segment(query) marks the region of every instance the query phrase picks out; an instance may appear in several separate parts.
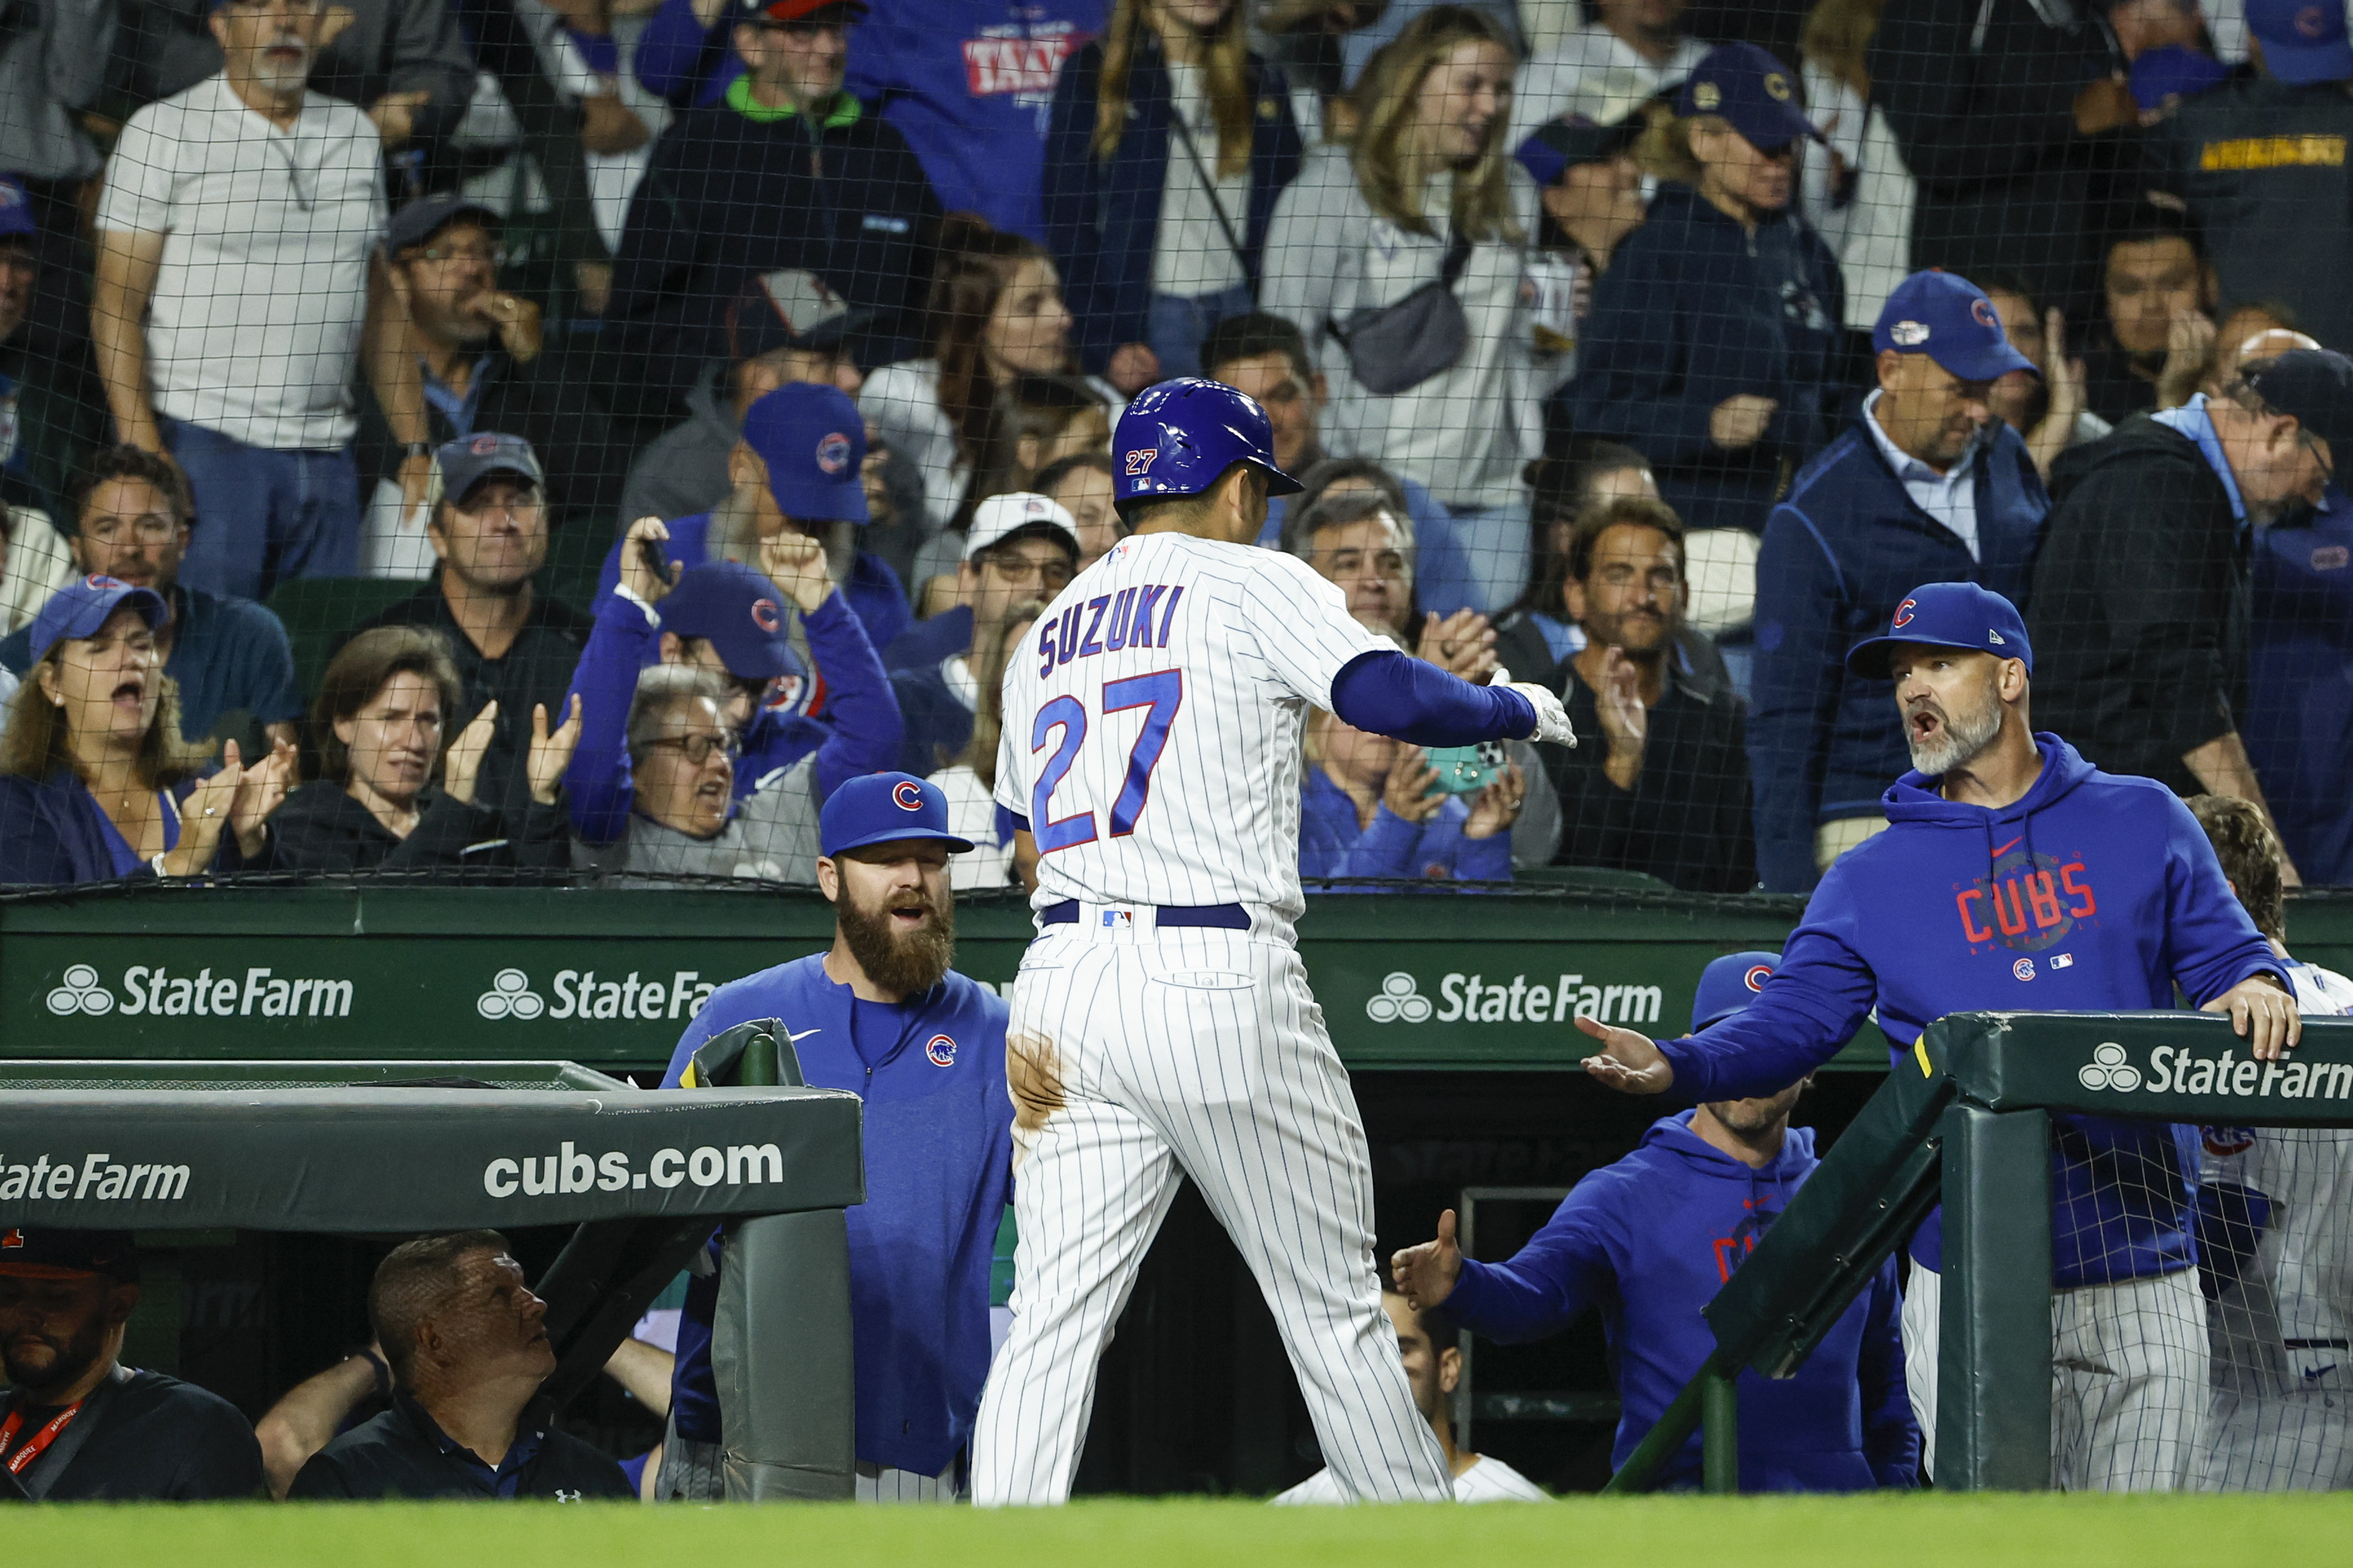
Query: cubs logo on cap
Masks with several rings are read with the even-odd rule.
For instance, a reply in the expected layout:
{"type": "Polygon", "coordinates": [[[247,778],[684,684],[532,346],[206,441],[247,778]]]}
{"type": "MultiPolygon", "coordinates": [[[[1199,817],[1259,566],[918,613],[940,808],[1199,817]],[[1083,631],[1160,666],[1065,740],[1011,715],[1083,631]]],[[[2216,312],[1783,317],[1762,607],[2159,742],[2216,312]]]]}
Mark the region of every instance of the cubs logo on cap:
{"type": "Polygon", "coordinates": [[[781,611],[774,600],[763,597],[754,601],[750,607],[750,616],[754,625],[764,633],[774,634],[782,628],[781,611]]]}
{"type": "Polygon", "coordinates": [[[2019,659],[2031,674],[2034,659],[2023,621],[2015,606],[2003,595],[1971,582],[1923,584],[1899,602],[1883,635],[1862,641],[1850,649],[1844,664],[1851,675],[1881,680],[1889,677],[1888,658],[1899,644],[1991,653],[1994,658],[2019,659]]]}
{"type": "Polygon", "coordinates": [[[851,446],[849,437],[839,432],[827,434],[818,443],[816,449],[816,458],[818,467],[828,475],[839,475],[847,468],[851,446]]]}
{"type": "Polygon", "coordinates": [[[941,791],[924,789],[923,781],[907,773],[891,772],[860,775],[839,785],[827,800],[819,816],[819,853],[828,858],[871,846],[923,840],[942,842],[954,854],[971,850],[974,843],[951,830],[944,795],[941,791]]]}
{"type": "Polygon", "coordinates": [[[2000,322],[1989,299],[1981,297],[1972,301],[1969,308],[1971,318],[1981,326],[2000,330],[2000,322]]]}
{"type": "Polygon", "coordinates": [[[482,434],[473,437],[470,441],[469,449],[471,454],[478,457],[487,457],[498,450],[499,441],[497,436],[491,434],[482,434]]]}
{"type": "Polygon", "coordinates": [[[2327,18],[2319,6],[2306,6],[2296,13],[2293,25],[2298,33],[2308,38],[2318,39],[2326,36],[2328,30],[2327,18]]]}
{"type": "Polygon", "coordinates": [[[893,785],[891,791],[891,799],[901,810],[911,812],[920,811],[923,804],[923,791],[919,784],[911,780],[904,780],[893,785]]]}
{"type": "Polygon", "coordinates": [[[949,1068],[955,1064],[958,1048],[957,1044],[949,1035],[934,1035],[926,1044],[925,1056],[935,1067],[949,1068]]]}
{"type": "Polygon", "coordinates": [[[1703,972],[1695,991],[1693,1007],[1693,1030],[1698,1031],[1751,1006],[1779,962],[1780,955],[1768,951],[1751,951],[1725,955],[1711,961],[1703,972]]]}
{"type": "Polygon", "coordinates": [[[1743,983],[1751,993],[1759,993],[1766,980],[1769,979],[1774,972],[1770,964],[1757,963],[1750,966],[1743,974],[1743,983]]]}
{"type": "Polygon", "coordinates": [[[1906,597],[1899,605],[1891,618],[1891,628],[1900,629],[1909,625],[1917,607],[1917,599],[1906,597]]]}

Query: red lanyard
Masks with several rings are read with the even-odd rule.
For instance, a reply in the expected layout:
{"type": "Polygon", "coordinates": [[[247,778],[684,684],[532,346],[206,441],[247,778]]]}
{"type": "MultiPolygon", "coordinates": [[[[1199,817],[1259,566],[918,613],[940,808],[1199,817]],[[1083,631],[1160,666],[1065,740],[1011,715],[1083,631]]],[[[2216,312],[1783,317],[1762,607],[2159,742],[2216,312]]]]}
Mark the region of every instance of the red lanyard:
{"type": "MultiPolygon", "coordinates": [[[[78,1401],[53,1417],[29,1437],[21,1448],[5,1460],[5,1468],[11,1476],[19,1475],[44,1453],[73,1421],[81,1410],[83,1402],[78,1401]]],[[[11,1413],[0,1426],[0,1452],[5,1452],[20,1427],[23,1418],[22,1411],[11,1413]]]]}

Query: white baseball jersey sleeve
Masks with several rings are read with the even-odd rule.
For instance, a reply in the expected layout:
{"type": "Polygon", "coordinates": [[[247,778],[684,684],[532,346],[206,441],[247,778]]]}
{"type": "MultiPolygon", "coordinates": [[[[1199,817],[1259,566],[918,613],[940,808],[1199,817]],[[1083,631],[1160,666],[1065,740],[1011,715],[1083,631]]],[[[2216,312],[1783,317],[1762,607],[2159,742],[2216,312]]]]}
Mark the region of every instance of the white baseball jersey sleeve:
{"type": "Polygon", "coordinates": [[[1294,920],[1304,909],[1297,866],[1303,722],[1309,707],[1330,707],[1332,680],[1356,657],[1394,646],[1350,618],[1342,592],[1293,556],[1170,532],[1125,539],[1069,585],[1018,647],[1007,668],[996,801],[1028,821],[1040,854],[1038,907],[1071,900],[1175,906],[1241,904],[1294,920]]]}

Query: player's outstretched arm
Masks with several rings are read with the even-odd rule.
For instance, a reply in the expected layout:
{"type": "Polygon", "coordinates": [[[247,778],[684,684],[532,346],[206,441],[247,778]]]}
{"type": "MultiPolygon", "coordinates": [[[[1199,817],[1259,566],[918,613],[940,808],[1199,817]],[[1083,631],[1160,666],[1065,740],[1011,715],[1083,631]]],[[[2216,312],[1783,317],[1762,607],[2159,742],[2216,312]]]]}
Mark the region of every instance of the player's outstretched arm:
{"type": "Polygon", "coordinates": [[[1439,1307],[1451,1296],[1462,1270],[1462,1256],[1457,1241],[1457,1215],[1451,1207],[1440,1214],[1437,1239],[1397,1251],[1392,1256],[1392,1279],[1396,1289],[1417,1311],[1439,1307]]]}
{"type": "Polygon", "coordinates": [[[1601,1044],[1601,1053],[1584,1058],[1582,1064],[1588,1074],[1606,1085],[1625,1093],[1648,1096],[1664,1092],[1674,1084],[1674,1070],[1650,1038],[1633,1031],[1603,1024],[1582,1015],[1575,1019],[1577,1027],[1601,1044]]]}
{"type": "Polygon", "coordinates": [[[1556,694],[1531,683],[1475,686],[1436,667],[1390,648],[1358,654],[1331,681],[1332,710],[1352,726],[1423,746],[1456,746],[1508,739],[1530,739],[1574,746],[1576,738],[1556,694]]]}

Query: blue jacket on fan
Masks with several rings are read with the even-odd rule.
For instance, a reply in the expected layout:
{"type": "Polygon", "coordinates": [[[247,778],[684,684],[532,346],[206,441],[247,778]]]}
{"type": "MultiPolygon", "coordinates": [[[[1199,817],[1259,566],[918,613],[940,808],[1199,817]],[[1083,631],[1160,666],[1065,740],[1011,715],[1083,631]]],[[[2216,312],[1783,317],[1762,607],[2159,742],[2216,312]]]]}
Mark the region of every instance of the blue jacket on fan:
{"type": "MultiPolygon", "coordinates": [[[[1103,46],[1092,43],[1067,64],[1055,93],[1041,175],[1041,197],[1047,245],[1056,259],[1085,368],[1101,374],[1114,347],[1146,341],[1155,239],[1167,170],[1187,153],[1171,132],[1171,82],[1156,36],[1142,27],[1129,72],[1126,126],[1110,159],[1098,160],[1092,148],[1098,110],[1103,46]]],[[[1262,248],[1275,200],[1297,172],[1303,148],[1282,76],[1253,56],[1245,79],[1253,101],[1248,211],[1228,215],[1240,231],[1249,287],[1257,289],[1262,248]]],[[[1219,151],[1213,138],[1196,147],[1204,165],[1214,169],[1219,151]]]]}
{"type": "Polygon", "coordinates": [[[1644,224],[1625,241],[1595,289],[1592,309],[1581,328],[1576,374],[1561,394],[1575,434],[1625,441],[1649,458],[1663,498],[1690,530],[1737,526],[1756,532],[1794,469],[1831,442],[1853,397],[1841,375],[1842,288],[1835,258],[1822,239],[1790,212],[1770,216],[1752,235],[1683,184],[1663,184],[1644,224]],[[1736,452],[1716,447],[1709,433],[1715,406],[1740,393],[1777,401],[1763,439],[1736,452]]]}
{"type": "MultiPolygon", "coordinates": [[[[860,549],[854,557],[849,580],[839,585],[840,595],[856,613],[872,649],[885,648],[907,630],[913,619],[905,591],[896,574],[880,556],[860,549]]],[[[706,512],[667,521],[670,537],[663,547],[665,560],[673,572],[698,565],[711,558],[707,542],[712,515],[706,512]]],[[[596,592],[591,605],[592,613],[600,614],[619,583],[619,564],[623,542],[617,539],[601,567],[596,592]]],[[[828,673],[821,668],[817,672],[821,679],[828,673]]]]}
{"type": "MultiPolygon", "coordinates": [[[[682,1033],[662,1082],[675,1089],[695,1049],[736,1023],[772,1017],[784,1021],[809,1085],[854,1092],[863,1100],[866,1200],[846,1211],[853,1333],[856,1452],[859,1460],[934,1477],[946,1468],[970,1436],[990,1358],[990,1278],[995,1239],[1011,1195],[1012,1111],[1005,1078],[1007,1004],[987,986],[951,971],[937,986],[897,1005],[860,1001],[824,973],[824,953],[813,953],[721,986],[682,1033]]],[[[673,1381],[673,1409],[681,1436],[715,1443],[721,1435],[710,1359],[712,1289],[690,1290],[673,1381]]]]}
{"type": "Polygon", "coordinates": [[[1767,891],[1804,893],[1815,884],[1815,828],[1834,818],[1881,815],[1881,795],[1907,768],[1907,752],[1889,681],[1849,675],[1842,662],[1851,646],[1883,630],[1905,595],[1920,583],[1972,581],[2021,604],[2050,501],[2021,437],[1997,420],[1973,462],[1979,554],[1915,503],[1887,460],[1861,413],[1837,439],[1798,474],[1789,495],[1766,521],[1757,567],[1754,669],[1747,731],[1760,877],[1767,891]]]}
{"type": "Polygon", "coordinates": [[[1043,240],[1038,174],[1058,78],[1080,49],[1102,31],[1108,8],[1105,0],[895,0],[859,23],[850,38],[848,69],[849,90],[873,103],[915,151],[946,211],[976,211],[997,227],[1043,240]]]}
{"type": "MultiPolygon", "coordinates": [[[[1535,1236],[1507,1263],[1463,1260],[1461,1275],[1441,1310],[1461,1327],[1509,1344],[1563,1331],[1589,1307],[1599,1310],[1622,1407],[1611,1459],[1620,1467],[1715,1347],[1702,1312],[1817,1165],[1812,1128],[1791,1128],[1775,1161],[1754,1170],[1693,1133],[1690,1110],[1655,1121],[1634,1153],[1585,1176],[1535,1236]]],[[[1745,1368],[1738,1376],[1740,1478],[1744,1491],[1851,1491],[1916,1486],[1920,1441],[1905,1389],[1894,1259],[1888,1259],[1792,1379],[1774,1381],[1745,1368]]],[[[1662,1477],[1665,1488],[1696,1488],[1702,1472],[1702,1435],[1695,1431],[1662,1477]]]]}
{"type": "MultiPolygon", "coordinates": [[[[2204,833],[2178,797],[2156,781],[2102,773],[2054,735],[2036,734],[2043,769],[2022,799],[1998,811],[1944,799],[1927,776],[1907,772],[1883,796],[1890,827],[1843,856],[1822,878],[1774,973],[1746,1011],[1661,1048],[1673,1070],[1676,1099],[1703,1103],[1775,1092],[1829,1060],[1874,1009],[1900,1062],[1932,1021],[1960,1011],[2173,1010],[2175,985],[2197,1006],[2260,973],[2289,977],[2232,891],[2204,833]]],[[[2053,1286],[2063,1288],[2163,1275],[2196,1262],[2189,1215],[2198,1173],[2196,1129],[2073,1114],[2053,1116],[2053,1286]]],[[[1933,1217],[1915,1238],[1914,1256],[1932,1269],[1941,1264],[1941,1227],[1933,1217]]]]}

